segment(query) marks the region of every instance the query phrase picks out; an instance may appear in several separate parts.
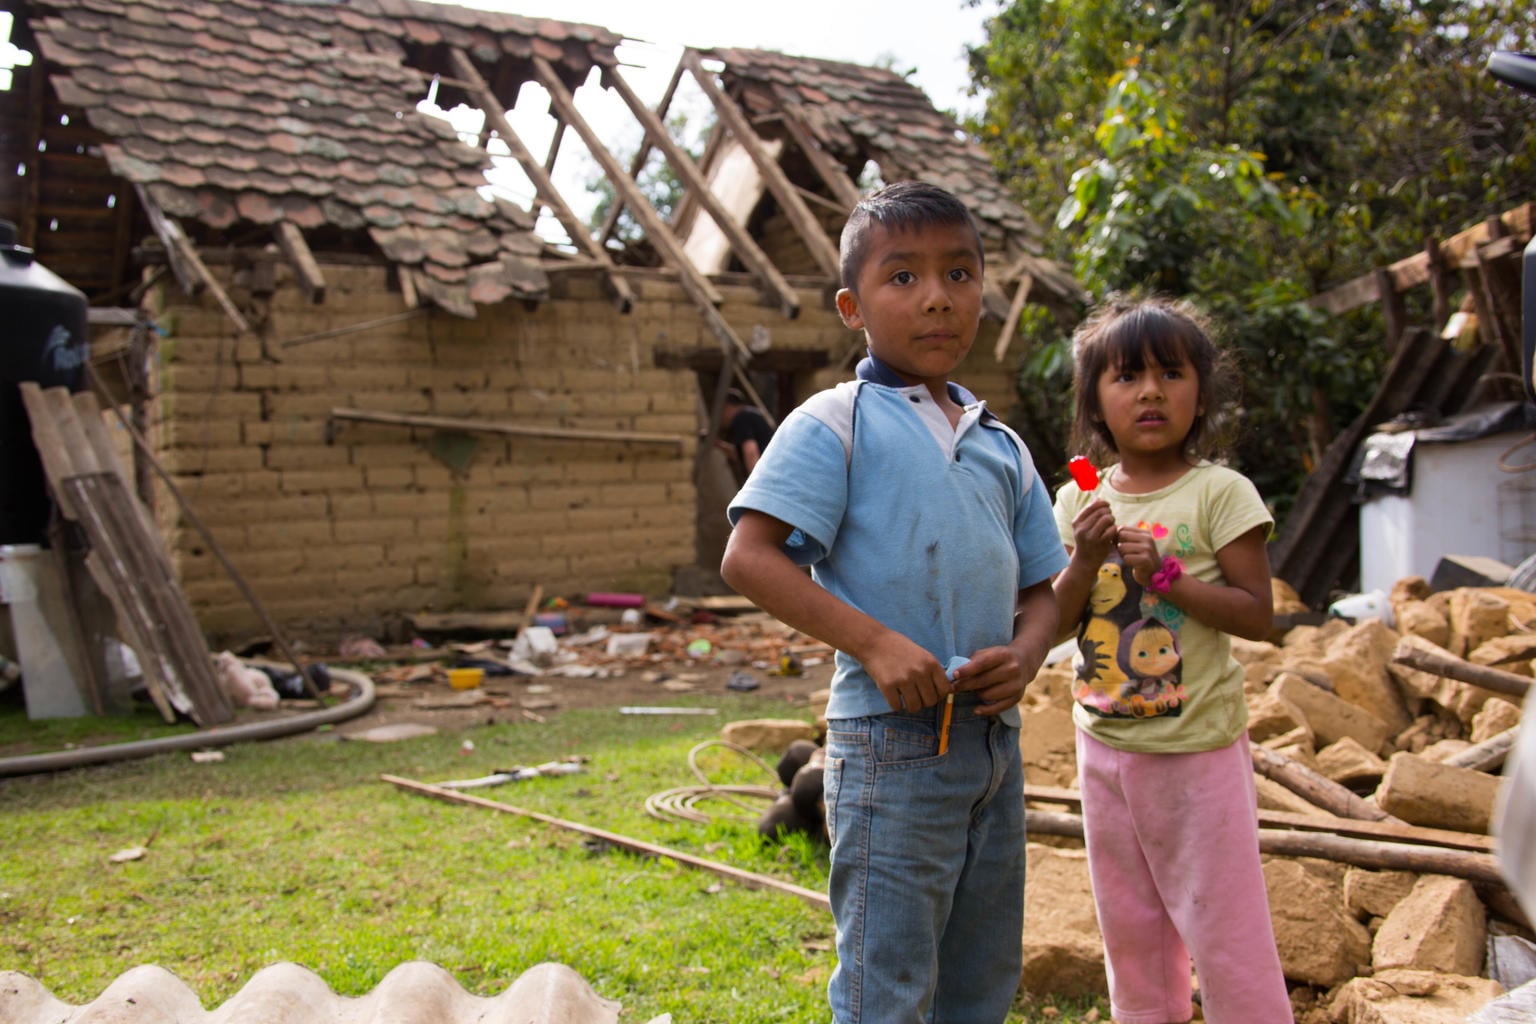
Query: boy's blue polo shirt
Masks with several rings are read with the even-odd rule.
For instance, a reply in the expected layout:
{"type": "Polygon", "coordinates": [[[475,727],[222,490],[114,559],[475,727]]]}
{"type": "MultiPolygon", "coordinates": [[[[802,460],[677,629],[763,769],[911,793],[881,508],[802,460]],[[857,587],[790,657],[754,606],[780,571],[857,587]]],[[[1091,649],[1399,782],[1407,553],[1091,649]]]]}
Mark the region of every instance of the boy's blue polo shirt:
{"type": "MultiPolygon", "coordinates": [[[[924,386],[896,388],[866,381],[857,389],[850,450],[839,435],[849,433],[847,384],[812,397],[784,420],[753,472],[727,509],[733,526],[749,508],[797,528],[784,549],[797,564],[810,566],[814,580],[834,595],[922,646],[942,664],[1011,641],[1018,591],[1046,579],[1067,565],[1066,554],[1055,527],[1050,496],[1021,441],[979,402],[969,405],[955,430],[924,386]]],[[[838,651],[828,719],[884,714],[892,709],[858,661],[838,651]]],[[[1016,707],[1000,717],[1011,725],[1021,724],[1016,707]]]]}

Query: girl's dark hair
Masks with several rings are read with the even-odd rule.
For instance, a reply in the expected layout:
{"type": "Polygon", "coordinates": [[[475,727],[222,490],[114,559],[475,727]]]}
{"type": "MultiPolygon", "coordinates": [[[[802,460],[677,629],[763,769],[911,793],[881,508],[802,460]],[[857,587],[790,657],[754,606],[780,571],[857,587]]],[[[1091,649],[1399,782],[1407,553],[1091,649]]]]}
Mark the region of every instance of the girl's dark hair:
{"type": "Polygon", "coordinates": [[[1119,452],[1105,421],[1097,392],[1099,378],[1108,369],[1141,371],[1149,360],[1164,367],[1187,361],[1199,379],[1199,403],[1204,412],[1197,416],[1185,441],[1184,454],[1190,461],[1216,456],[1230,439],[1231,411],[1237,398],[1238,378],[1228,353],[1215,344],[1209,319],[1189,302],[1160,296],[1140,297],[1127,293],[1106,297],[1074,331],[1073,342],[1075,412],[1071,437],[1076,450],[1101,460],[1119,452]]]}

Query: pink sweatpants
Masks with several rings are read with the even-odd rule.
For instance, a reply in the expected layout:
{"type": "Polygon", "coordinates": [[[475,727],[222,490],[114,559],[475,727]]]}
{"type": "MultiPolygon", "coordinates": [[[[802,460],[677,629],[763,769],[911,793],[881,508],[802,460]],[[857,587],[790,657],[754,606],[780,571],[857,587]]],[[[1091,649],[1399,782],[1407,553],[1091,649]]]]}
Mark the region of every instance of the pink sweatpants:
{"type": "Polygon", "coordinates": [[[1112,1015],[1119,1024],[1177,1024],[1191,1019],[1191,956],[1198,976],[1204,1018],[1212,1024],[1293,1024],[1293,1015],[1275,943],[1258,848],[1256,797],[1247,735],[1224,749],[1189,754],[1132,753],[1110,747],[1078,730],[1076,744],[1090,874],[1105,951],[1112,1015]]]}

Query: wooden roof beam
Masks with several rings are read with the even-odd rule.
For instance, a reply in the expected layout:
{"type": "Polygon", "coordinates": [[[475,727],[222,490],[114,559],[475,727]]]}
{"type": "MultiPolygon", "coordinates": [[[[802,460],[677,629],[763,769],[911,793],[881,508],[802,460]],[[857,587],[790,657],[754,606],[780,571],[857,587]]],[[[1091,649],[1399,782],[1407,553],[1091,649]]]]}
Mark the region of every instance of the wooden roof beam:
{"type": "MultiPolygon", "coordinates": [[[[681,64],[676,67],[654,114],[657,120],[663,123],[681,79],[683,68],[681,64]]],[[[598,233],[599,240],[604,244],[613,237],[619,219],[625,207],[621,199],[616,198],[598,233]]],[[[630,177],[637,179],[650,155],[651,137],[647,132],[642,138],[630,167],[630,177]]],[[[605,80],[611,82],[618,78],[616,69],[603,68],[605,80]]]]}
{"type": "Polygon", "coordinates": [[[777,299],[784,317],[791,319],[797,317],[800,310],[799,297],[768,256],[723,206],[688,153],[672,140],[662,120],[645,105],[615,70],[609,70],[608,81],[641,123],[648,139],[658,147],[688,189],[696,192],[697,200],[716,223],[744,264],[777,299]]]}
{"type": "Polygon", "coordinates": [[[548,61],[534,54],[533,64],[536,77],[549,94],[553,106],[578,134],[620,195],[624,196],[652,242],[679,275],[681,285],[703,315],[706,324],[721,342],[737,351],[743,360],[750,360],[750,352],[716,308],[723,300],[717,290],[689,259],[680,244],[652,205],[575,107],[574,98],[548,61]]]}
{"type": "Polygon", "coordinates": [[[325,300],[326,285],[323,274],[297,225],[289,221],[280,221],[275,228],[277,241],[287,260],[292,265],[309,302],[317,305],[325,300]]]}
{"type": "Polygon", "coordinates": [[[824,274],[834,279],[840,277],[840,263],[837,249],[822,226],[777,162],[767,152],[761,139],[750,126],[744,113],[714,80],[714,76],[704,68],[699,52],[692,48],[685,50],[682,60],[714,107],[721,120],[746,151],[762,175],[765,184],[807,247],[813,259],[824,274]]]}
{"type": "Polygon", "coordinates": [[[842,166],[818,142],[805,124],[788,110],[783,110],[781,121],[794,143],[806,157],[841,205],[845,214],[850,213],[861,197],[861,192],[842,166]]]}
{"type": "Polygon", "coordinates": [[[205,289],[210,292],[241,334],[249,333],[250,326],[228,295],[212,276],[191,241],[176,221],[168,217],[153,200],[142,185],[135,184],[135,190],[153,229],[164,245],[172,270],[184,290],[191,295],[196,295],[205,289]]]}
{"type": "Polygon", "coordinates": [[[620,275],[607,250],[594,238],[560,194],[549,174],[523,143],[507,120],[499,102],[466,54],[454,47],[449,53],[455,72],[480,105],[486,117],[535,186],[538,196],[550,209],[576,246],[602,266],[615,305],[625,313],[633,307],[635,295],[628,281],[620,275]]]}

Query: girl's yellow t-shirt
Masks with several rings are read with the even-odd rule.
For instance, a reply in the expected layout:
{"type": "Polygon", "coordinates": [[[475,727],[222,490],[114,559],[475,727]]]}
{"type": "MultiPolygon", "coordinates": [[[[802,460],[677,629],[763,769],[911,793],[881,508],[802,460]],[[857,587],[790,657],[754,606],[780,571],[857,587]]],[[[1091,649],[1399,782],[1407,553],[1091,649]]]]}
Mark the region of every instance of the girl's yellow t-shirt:
{"type": "MultiPolygon", "coordinates": [[[[1143,590],[1113,551],[1099,572],[1077,630],[1078,652],[1074,659],[1074,720],[1077,726],[1110,746],[1137,752],[1178,753],[1218,749],[1234,742],[1247,726],[1243,669],[1231,655],[1230,636],[1187,615],[1163,596],[1143,590]]],[[[1111,485],[1112,471],[1106,470],[1096,491],[1085,493],[1072,481],[1058,491],[1053,509],[1059,533],[1067,546],[1075,545],[1071,524],[1078,512],[1097,497],[1108,501],[1118,525],[1138,525],[1152,533],[1161,554],[1177,556],[1188,574],[1208,582],[1225,583],[1215,556],[1222,547],[1258,526],[1271,527],[1274,521],[1253,483],[1234,470],[1203,461],[1170,486],[1148,494],[1122,494],[1111,485]]]]}

